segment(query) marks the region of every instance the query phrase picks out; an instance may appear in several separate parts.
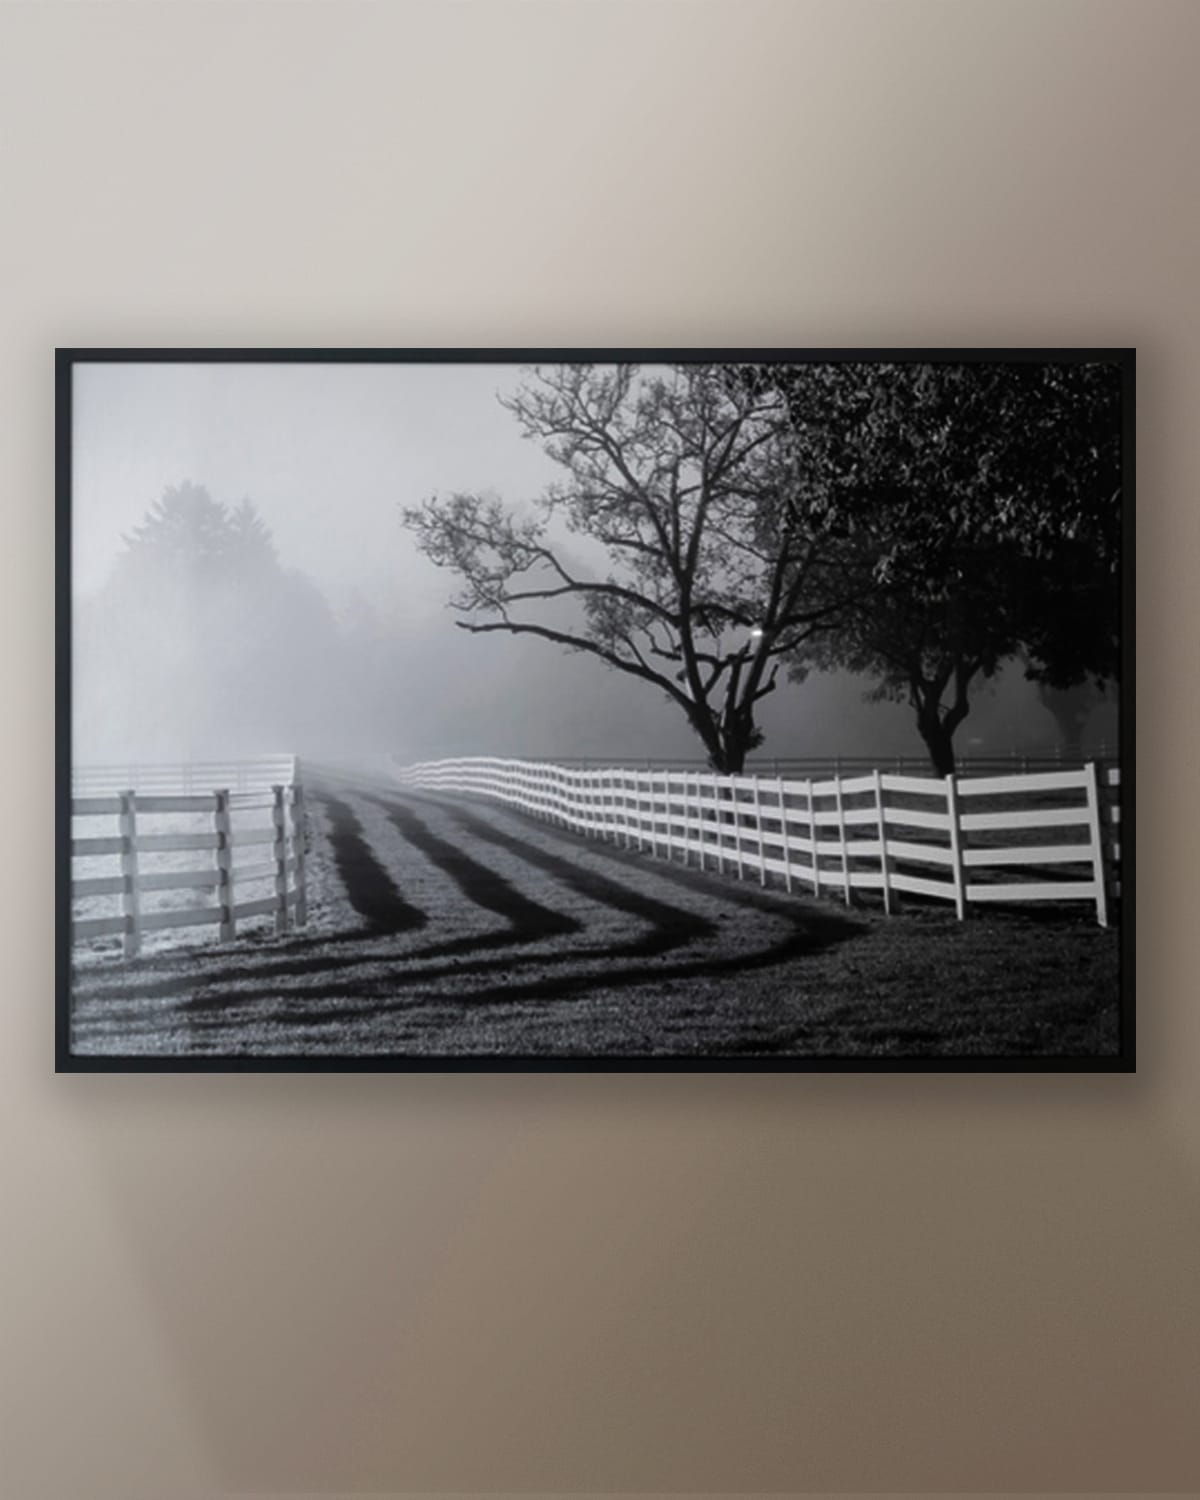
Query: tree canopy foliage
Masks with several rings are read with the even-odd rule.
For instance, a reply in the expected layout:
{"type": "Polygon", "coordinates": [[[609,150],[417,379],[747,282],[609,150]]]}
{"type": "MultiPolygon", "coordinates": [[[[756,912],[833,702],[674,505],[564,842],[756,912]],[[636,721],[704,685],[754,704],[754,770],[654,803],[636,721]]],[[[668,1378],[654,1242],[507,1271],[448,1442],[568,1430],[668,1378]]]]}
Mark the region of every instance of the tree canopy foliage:
{"type": "Polygon", "coordinates": [[[1116,364],[960,363],[841,365],[833,379],[813,366],[779,366],[753,372],[756,384],[773,384],[784,393],[802,441],[835,449],[826,522],[844,538],[843,563],[859,582],[846,609],[795,662],[801,672],[814,663],[841,666],[876,679],[875,695],[909,701],[936,770],[954,769],[953,735],[969,713],[972,684],[992,676],[1005,660],[1023,659],[1028,677],[1054,688],[1119,679],[1121,520],[1120,372],[1116,364]]]}

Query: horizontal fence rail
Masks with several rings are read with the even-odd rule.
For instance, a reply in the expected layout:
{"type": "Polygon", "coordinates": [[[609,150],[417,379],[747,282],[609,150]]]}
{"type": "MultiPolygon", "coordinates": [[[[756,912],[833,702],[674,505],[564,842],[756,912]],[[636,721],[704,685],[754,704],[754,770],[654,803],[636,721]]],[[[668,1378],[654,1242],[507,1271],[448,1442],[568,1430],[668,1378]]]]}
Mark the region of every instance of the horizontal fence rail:
{"type": "Polygon", "coordinates": [[[272,916],[277,934],[307,923],[304,789],[295,779],[254,790],[221,788],[192,794],[126,789],[72,796],[72,943],[119,935],[124,957],[138,955],[146,932],[206,925],[214,926],[221,941],[234,938],[240,921],[272,916]],[[181,905],[146,901],[154,893],[196,892],[181,905]],[[209,904],[194,905],[201,892],[209,897],[209,904]],[[114,909],[95,914],[97,901],[114,909]],[[90,909],[84,916],[75,912],[80,902],[90,909]]]}
{"type": "Polygon", "coordinates": [[[416,789],[492,798],[581,833],[738,877],[779,878],[790,892],[798,885],[816,895],[839,895],[849,905],[858,891],[877,892],[889,913],[903,893],[952,902],[961,920],[970,906],[1001,902],[1086,901],[1094,906],[1099,924],[1107,926],[1111,904],[1120,894],[1120,768],[1091,762],[1077,768],[991,775],[916,776],[871,769],[858,774],[820,778],[752,775],[723,776],[709,771],[568,766],[512,759],[465,757],[398,767],[397,780],[416,789]]]}
{"type": "Polygon", "coordinates": [[[83,797],[118,793],[131,789],[139,793],[188,795],[218,787],[228,788],[231,792],[268,791],[275,785],[291,786],[298,778],[297,756],[283,754],[234,760],[179,762],[132,762],[72,767],[72,796],[83,797]]]}

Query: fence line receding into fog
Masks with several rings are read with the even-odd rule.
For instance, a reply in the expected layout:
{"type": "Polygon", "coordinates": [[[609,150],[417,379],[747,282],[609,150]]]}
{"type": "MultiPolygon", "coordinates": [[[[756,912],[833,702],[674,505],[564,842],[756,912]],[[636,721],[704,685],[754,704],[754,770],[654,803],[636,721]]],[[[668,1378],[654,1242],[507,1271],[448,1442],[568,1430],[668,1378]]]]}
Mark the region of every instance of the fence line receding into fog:
{"type": "Polygon", "coordinates": [[[268,790],[275,785],[292,785],[297,779],[297,758],[290,753],[241,759],[152,763],[126,762],[72,766],[72,794],[78,798],[133,789],[140,793],[183,794],[223,787],[235,792],[268,790]]]}
{"type": "Polygon", "coordinates": [[[837,894],[849,905],[857,891],[878,892],[888,913],[904,893],[953,902],[960,920],[971,905],[1035,901],[1086,901],[1094,906],[1098,923],[1108,925],[1110,903],[1120,895],[1120,768],[1092,761],[1076,768],[1001,775],[916,776],[880,771],[818,779],[611,767],[583,769],[542,762],[469,756],[399,767],[399,782],[420,789],[492,798],[575,831],[735,876],[779,877],[790,892],[798,886],[817,895],[837,894]]]}

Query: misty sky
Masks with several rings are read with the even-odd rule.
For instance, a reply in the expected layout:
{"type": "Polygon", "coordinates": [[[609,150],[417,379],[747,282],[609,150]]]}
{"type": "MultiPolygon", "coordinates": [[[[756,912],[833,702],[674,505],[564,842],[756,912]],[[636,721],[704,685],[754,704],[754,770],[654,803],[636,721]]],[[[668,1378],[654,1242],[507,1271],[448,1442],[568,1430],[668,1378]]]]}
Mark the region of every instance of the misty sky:
{"type": "Polygon", "coordinates": [[[399,508],[438,490],[493,488],[507,499],[533,498],[555,474],[538,445],[525,441],[495,396],[519,383],[520,369],[507,365],[162,364],[77,364],[74,393],[73,569],[75,593],[86,596],[100,586],[121,548],[121,533],[134,527],[167,487],[191,479],[223,504],[251,498],[275,538],[282,561],[311,575],[337,607],[355,590],[391,613],[400,604],[423,613],[441,608],[451,581],[422,559],[399,523],[399,508]]]}
{"type": "MultiPolygon", "coordinates": [[[[393,644],[389,656],[336,670],[344,700],[321,721],[354,739],[399,747],[411,740],[413,753],[514,753],[558,755],[700,755],[700,744],[662,693],[528,637],[464,636],[445,607],[458,581],[426,560],[400,522],[401,506],[415,506],[435,491],[491,490],[509,502],[535,499],[561,473],[496,399],[519,384],[522,370],[512,364],[80,363],[74,369],[73,595],[80,606],[99,592],[130,533],[167,488],[191,481],[227,507],[251,499],[274,538],[281,564],[310,576],[336,612],[358,595],[371,605],[393,644]]],[[[907,705],[864,705],[862,681],[813,675],[802,686],[788,685],[760,705],[767,755],[922,753],[907,705]]],[[[179,710],[160,691],[123,709],[106,709],[127,674],[119,656],[103,666],[81,635],[76,615],[75,699],[93,706],[74,726],[83,758],[136,751],[144,741],[174,753],[172,727],[179,710]]],[[[1015,669],[997,685],[981,684],[961,748],[1001,750],[1052,729],[1015,669]]],[[[298,663],[293,701],[310,709],[309,738],[322,705],[312,703],[313,663],[298,663]]],[[[270,750],[293,749],[300,729],[292,722],[262,735],[270,750]]],[[[569,551],[587,567],[588,544],[572,536],[569,551]]],[[[211,715],[214,737],[229,715],[224,699],[211,715]]],[[[181,704],[194,686],[180,682],[181,704]]]]}

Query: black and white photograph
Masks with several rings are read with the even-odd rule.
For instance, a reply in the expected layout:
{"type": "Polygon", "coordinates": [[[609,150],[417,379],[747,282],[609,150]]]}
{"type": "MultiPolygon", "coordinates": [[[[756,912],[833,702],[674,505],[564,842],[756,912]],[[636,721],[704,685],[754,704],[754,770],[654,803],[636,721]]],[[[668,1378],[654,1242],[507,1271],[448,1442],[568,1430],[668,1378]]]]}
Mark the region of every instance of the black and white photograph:
{"type": "Polygon", "coordinates": [[[1130,1069],[1132,1065],[1132,738],[1133,352],[1126,350],[499,351],[62,349],[58,353],[58,1068],[1130,1069]]]}

